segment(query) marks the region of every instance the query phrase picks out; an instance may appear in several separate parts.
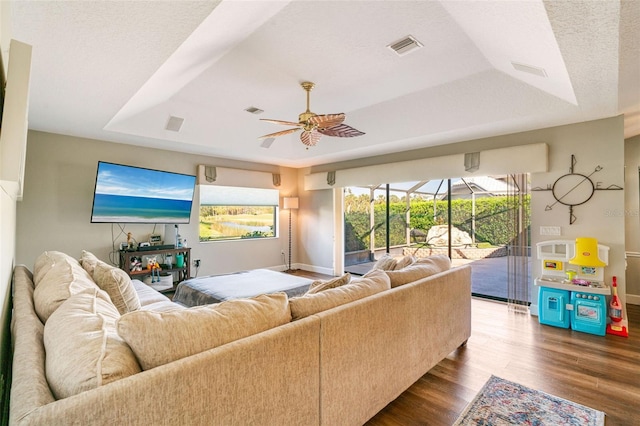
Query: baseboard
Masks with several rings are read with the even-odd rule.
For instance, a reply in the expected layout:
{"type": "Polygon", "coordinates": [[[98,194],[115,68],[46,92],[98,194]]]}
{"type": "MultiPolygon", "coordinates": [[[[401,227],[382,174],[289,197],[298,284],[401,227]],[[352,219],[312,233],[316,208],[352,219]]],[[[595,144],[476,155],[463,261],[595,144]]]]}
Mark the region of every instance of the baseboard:
{"type": "Polygon", "coordinates": [[[626,294],[626,302],[627,304],[640,305],[640,295],[628,294],[626,294]]]}
{"type": "MultiPolygon", "coordinates": [[[[291,265],[291,268],[294,270],[300,269],[305,271],[323,274],[331,276],[334,276],[332,269],[328,268],[313,266],[314,265],[298,264],[296,263],[291,265]]],[[[282,272],[286,271],[287,267],[283,265],[267,267],[265,269],[282,272]]]]}
{"type": "Polygon", "coordinates": [[[319,267],[311,265],[301,264],[294,264],[292,267],[296,269],[301,269],[306,271],[318,273],[327,275],[332,276],[334,276],[334,272],[332,268],[319,267]]]}

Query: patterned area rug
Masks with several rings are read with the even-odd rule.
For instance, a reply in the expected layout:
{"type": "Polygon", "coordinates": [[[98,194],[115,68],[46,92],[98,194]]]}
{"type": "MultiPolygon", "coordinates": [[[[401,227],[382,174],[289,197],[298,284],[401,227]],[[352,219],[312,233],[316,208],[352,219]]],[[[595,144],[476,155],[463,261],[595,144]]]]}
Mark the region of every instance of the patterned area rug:
{"type": "Polygon", "coordinates": [[[544,393],[498,377],[492,376],[455,422],[453,426],[466,426],[470,425],[479,426],[524,425],[541,426],[558,426],[562,425],[583,426],[604,426],[604,413],[570,401],[544,393]]]}

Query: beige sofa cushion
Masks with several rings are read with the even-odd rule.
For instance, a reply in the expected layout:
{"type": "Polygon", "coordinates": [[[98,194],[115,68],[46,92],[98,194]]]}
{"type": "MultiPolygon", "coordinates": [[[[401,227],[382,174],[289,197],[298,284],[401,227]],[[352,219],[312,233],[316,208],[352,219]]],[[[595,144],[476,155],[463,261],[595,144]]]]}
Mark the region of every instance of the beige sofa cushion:
{"type": "Polygon", "coordinates": [[[225,344],[290,322],[291,316],[286,293],[267,294],[245,299],[235,299],[216,304],[166,312],[154,312],[142,310],[123,315],[116,323],[118,333],[131,347],[143,369],[147,370],[173,361],[217,347],[225,344]]]}
{"type": "Polygon", "coordinates": [[[425,258],[419,258],[411,265],[400,270],[386,271],[387,275],[389,276],[392,288],[412,282],[450,269],[451,267],[451,260],[445,255],[435,255],[425,258]]]}
{"type": "Polygon", "coordinates": [[[379,258],[373,266],[372,269],[377,270],[392,270],[395,268],[397,261],[395,258],[388,254],[385,254],[379,258]]]}
{"type": "Polygon", "coordinates": [[[113,303],[121,315],[130,312],[140,309],[141,305],[139,298],[129,276],[122,270],[112,266],[102,261],[98,260],[94,269],[93,278],[96,284],[109,295],[113,303]]]}
{"type": "Polygon", "coordinates": [[[115,321],[120,315],[105,293],[95,288],[83,291],[70,297],[51,315],[44,328],[44,342],[46,353],[46,376],[52,392],[57,399],[65,398],[106,384],[137,373],[141,371],[133,352],[117,334],[115,328],[115,321]]]}
{"type": "Polygon", "coordinates": [[[158,302],[170,302],[169,298],[163,294],[152,288],[148,285],[137,279],[132,279],[131,282],[138,296],[141,306],[142,307],[146,305],[154,304],[158,302]]]}
{"type": "Polygon", "coordinates": [[[161,301],[148,304],[141,306],[141,310],[151,311],[158,312],[164,312],[176,310],[181,310],[188,309],[188,307],[173,302],[169,300],[165,301],[161,301]]]}
{"type": "Polygon", "coordinates": [[[37,257],[34,263],[33,274],[33,278],[34,286],[37,286],[45,275],[51,270],[56,263],[64,262],[79,263],[76,259],[62,252],[56,251],[46,251],[37,257]]]}
{"type": "Polygon", "coordinates": [[[92,253],[83,249],[80,262],[82,267],[93,277],[94,271],[96,266],[100,260],[92,253]]]}
{"type": "Polygon", "coordinates": [[[299,319],[372,295],[390,288],[390,282],[388,277],[384,271],[380,270],[373,270],[368,273],[366,277],[354,279],[348,284],[344,285],[317,293],[291,298],[289,302],[291,309],[293,320],[299,319]]]}
{"type": "Polygon", "coordinates": [[[406,255],[401,257],[396,258],[396,263],[394,266],[393,270],[400,270],[414,263],[416,259],[412,256],[410,255],[406,255]]]}
{"type": "Polygon", "coordinates": [[[338,287],[349,283],[351,279],[350,273],[345,273],[344,275],[328,280],[319,280],[313,281],[310,285],[309,289],[307,290],[306,294],[313,294],[329,289],[338,287]]]}
{"type": "Polygon", "coordinates": [[[372,269],[385,270],[383,271],[399,270],[404,268],[414,263],[415,259],[413,256],[409,255],[394,257],[389,254],[385,254],[379,258],[373,266],[372,269]]]}
{"type": "Polygon", "coordinates": [[[48,271],[41,279],[34,291],[34,301],[36,312],[43,323],[44,324],[52,313],[66,300],[71,296],[87,289],[97,289],[98,287],[86,271],[80,265],[75,259],[64,259],[60,258],[50,267],[48,271]]]}
{"type": "Polygon", "coordinates": [[[435,273],[441,272],[446,270],[451,269],[451,261],[447,255],[440,254],[442,255],[434,255],[423,258],[417,258],[414,263],[419,264],[427,265],[434,268],[435,273]]]}

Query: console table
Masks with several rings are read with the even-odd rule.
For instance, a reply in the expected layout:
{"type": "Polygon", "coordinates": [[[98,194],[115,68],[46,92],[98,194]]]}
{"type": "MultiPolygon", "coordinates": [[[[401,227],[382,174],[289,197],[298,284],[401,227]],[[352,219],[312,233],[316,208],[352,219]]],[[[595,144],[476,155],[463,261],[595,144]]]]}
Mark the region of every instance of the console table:
{"type": "Polygon", "coordinates": [[[133,251],[123,250],[119,252],[119,268],[125,271],[130,277],[142,280],[146,276],[151,275],[151,270],[146,268],[144,264],[142,271],[137,271],[131,270],[132,258],[139,258],[156,256],[157,260],[160,265],[160,272],[177,272],[177,281],[174,281],[172,287],[163,291],[173,291],[178,283],[190,278],[190,248],[184,247],[182,248],[160,249],[141,250],[133,251]],[[177,267],[176,255],[181,254],[184,256],[184,262],[182,267],[177,267]],[[164,261],[167,255],[171,255],[173,259],[170,268],[164,261]]]}

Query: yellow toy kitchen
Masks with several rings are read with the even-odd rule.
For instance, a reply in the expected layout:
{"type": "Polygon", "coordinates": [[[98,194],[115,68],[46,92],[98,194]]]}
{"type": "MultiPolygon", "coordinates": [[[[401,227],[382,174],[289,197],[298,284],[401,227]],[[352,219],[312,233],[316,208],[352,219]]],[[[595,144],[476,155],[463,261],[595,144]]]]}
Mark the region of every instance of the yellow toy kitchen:
{"type": "MultiPolygon", "coordinates": [[[[537,243],[537,257],[541,264],[542,275],[534,280],[534,284],[539,287],[538,301],[539,307],[539,322],[542,324],[571,329],[582,332],[603,336],[607,333],[625,336],[627,332],[627,325],[621,314],[622,310],[616,310],[615,302],[620,303],[616,293],[612,297],[612,288],[604,281],[604,271],[609,259],[609,247],[598,243],[595,238],[584,237],[573,240],[553,240],[537,243]],[[611,295],[611,303],[606,299],[611,295]]],[[[615,287],[615,276],[612,283],[615,287]]]]}

